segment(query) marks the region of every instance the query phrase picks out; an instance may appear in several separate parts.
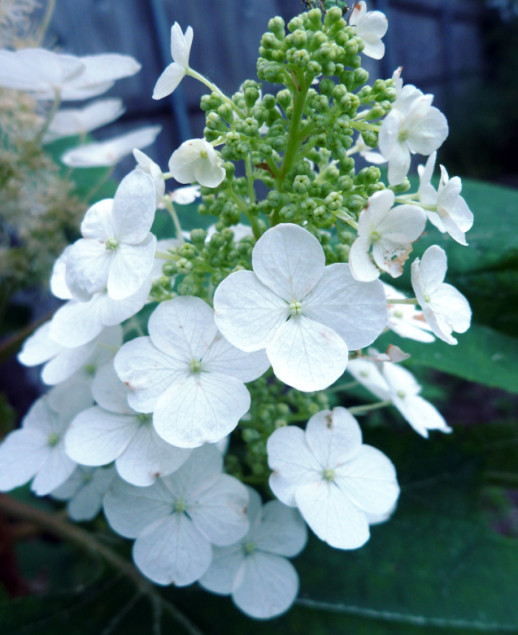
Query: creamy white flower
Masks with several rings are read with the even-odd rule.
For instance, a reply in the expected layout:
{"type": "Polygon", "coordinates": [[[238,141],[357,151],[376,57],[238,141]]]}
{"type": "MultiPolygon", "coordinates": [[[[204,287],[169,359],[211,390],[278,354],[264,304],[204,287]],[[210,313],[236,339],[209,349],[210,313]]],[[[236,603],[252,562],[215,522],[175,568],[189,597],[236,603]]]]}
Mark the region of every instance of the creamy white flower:
{"type": "Polygon", "coordinates": [[[175,22],[171,29],[171,54],[173,61],[162,73],[156,83],[152,97],[155,99],[162,99],[174,91],[185,75],[189,68],[189,59],[193,38],[193,30],[189,25],[184,34],[179,24],[175,22]]]}
{"type": "Polygon", "coordinates": [[[284,613],[293,603],[297,595],[299,583],[296,570],[286,558],[296,556],[305,546],[307,539],[306,525],[297,510],[286,506],[278,501],[269,501],[263,508],[259,495],[249,487],[248,490],[250,499],[247,510],[250,527],[249,532],[237,543],[227,547],[214,547],[211,566],[199,581],[200,585],[207,590],[223,595],[231,594],[234,602],[244,613],[257,619],[268,619],[284,613]]]}
{"type": "Polygon", "coordinates": [[[86,300],[96,293],[106,290],[113,300],[122,300],[135,294],[147,281],[154,262],[156,239],[150,232],[156,209],[156,198],[154,182],[149,175],[140,170],[134,170],[121,181],[113,199],[103,199],[89,208],[81,225],[82,238],[68,248],[66,260],[66,282],[71,292],[79,299],[86,300]]]}
{"type": "Polygon", "coordinates": [[[156,193],[156,205],[159,206],[165,193],[165,183],[162,171],[158,164],[155,162],[143,152],[136,148],[133,150],[133,154],[139,169],[150,175],[154,182],[156,193]]]}
{"type": "Polygon", "coordinates": [[[223,164],[223,160],[210,143],[203,139],[193,139],[183,142],[178,149],[174,151],[169,160],[169,169],[173,177],[180,183],[189,183],[198,182],[200,185],[211,188],[217,187],[224,179],[226,174],[223,164]]]}
{"type": "Polygon", "coordinates": [[[407,297],[390,285],[384,283],[384,287],[388,302],[388,327],[393,331],[402,337],[428,343],[435,341],[435,337],[431,333],[431,327],[427,324],[422,311],[418,310],[415,305],[408,304],[390,303],[390,300],[406,300],[407,297]]]}
{"type": "Polygon", "coordinates": [[[265,350],[274,372],[281,381],[300,390],[311,391],[324,389],[340,377],[346,368],[349,349],[356,350],[372,343],[385,327],[387,319],[385,296],[380,282],[360,283],[353,279],[346,264],[333,264],[326,267],[324,252],[317,239],[305,229],[293,224],[280,224],[266,232],[255,245],[252,256],[253,271],[239,271],[231,274],[218,287],[214,297],[215,317],[217,325],[228,340],[243,351],[265,350]]]}
{"type": "Polygon", "coordinates": [[[367,11],[367,4],[363,0],[354,4],[352,12],[349,19],[349,25],[355,27],[357,35],[361,38],[364,44],[363,53],[372,58],[378,60],[384,56],[385,46],[381,39],[386,34],[388,27],[388,21],[385,15],[379,11],[367,11]]]}
{"type": "Polygon", "coordinates": [[[447,271],[447,259],[445,251],[434,244],[426,250],[421,260],[417,258],[412,264],[411,271],[412,286],[427,322],[436,336],[450,344],[457,344],[457,340],[452,336],[452,332],[463,333],[468,330],[471,320],[471,311],[468,301],[456,288],[449,284],[443,282],[447,271]]]}
{"type": "Polygon", "coordinates": [[[391,401],[405,419],[419,435],[428,438],[429,430],[438,430],[445,433],[451,432],[451,428],[446,423],[443,417],[432,404],[419,395],[422,389],[411,372],[400,365],[389,362],[375,362],[363,359],[351,360],[348,370],[355,378],[359,382],[380,399],[384,401],[391,401]]]}
{"type": "Polygon", "coordinates": [[[425,95],[412,85],[407,85],[401,88],[391,110],[383,120],[379,134],[379,147],[382,154],[388,162],[388,179],[391,186],[402,182],[408,171],[412,154],[418,153],[427,156],[437,149],[443,142],[448,134],[448,125],[445,116],[436,108],[432,106],[433,95],[425,95]]]}
{"type": "Polygon", "coordinates": [[[99,369],[92,385],[92,393],[97,405],[81,412],[73,420],[66,434],[65,447],[67,454],[78,463],[89,466],[100,466],[115,462],[116,469],[121,478],[136,486],[150,486],[158,477],[170,474],[180,467],[190,456],[190,450],[176,448],[162,440],[153,429],[150,415],[138,413],[128,406],[127,401],[128,388],[118,379],[112,364],[108,364],[99,369]]]}
{"type": "Polygon", "coordinates": [[[133,560],[143,574],[158,584],[184,586],[196,581],[207,571],[212,559],[212,545],[225,546],[240,540],[250,526],[245,512],[249,501],[247,488],[234,478],[222,473],[223,462],[221,453],[213,446],[204,446],[195,450],[185,464],[173,474],[159,479],[151,487],[135,487],[119,480],[104,498],[104,510],[109,523],[116,532],[128,538],[136,538],[133,549],[133,560]]]}
{"type": "Polygon", "coordinates": [[[60,486],[51,492],[52,497],[61,501],[67,501],[67,512],[70,518],[76,522],[89,521],[96,517],[101,509],[104,496],[112,484],[115,476],[115,468],[91,468],[78,465],[68,479],[60,486]]]}
{"type": "Polygon", "coordinates": [[[441,165],[441,177],[437,191],[431,183],[436,159],[436,151],[430,155],[425,166],[418,166],[420,181],[418,193],[420,202],[426,206],[426,211],[429,221],[443,233],[448,232],[452,238],[463,245],[467,245],[465,234],[473,225],[473,215],[464,199],[460,194],[462,187],[461,179],[457,177],[449,178],[445,167],[441,165]],[[428,209],[435,206],[435,211],[428,209]]]}
{"type": "Polygon", "coordinates": [[[65,165],[75,168],[101,167],[106,166],[113,166],[126,156],[132,153],[135,148],[142,148],[148,146],[153,143],[161,130],[161,126],[147,126],[102,142],[89,143],[85,145],[78,146],[69,150],[62,155],[61,160],[65,165]]]}
{"type": "Polygon", "coordinates": [[[368,200],[367,205],[358,218],[358,236],[351,246],[349,257],[349,263],[352,275],[357,280],[367,282],[377,279],[380,274],[380,270],[388,273],[393,277],[399,277],[403,272],[403,267],[412,249],[412,243],[423,233],[426,222],[426,215],[422,209],[414,205],[401,205],[393,207],[395,199],[394,193],[388,189],[374,193],[368,200]],[[368,253],[372,250],[372,256],[368,253]]]}
{"type": "Polygon", "coordinates": [[[187,186],[176,189],[170,193],[171,201],[176,204],[185,205],[193,203],[195,200],[201,196],[200,191],[200,185],[196,185],[192,186],[187,186]]]}
{"type": "Polygon", "coordinates": [[[153,412],[153,424],[160,437],[177,447],[190,448],[217,442],[232,431],[250,406],[250,395],[244,383],[258,378],[268,367],[268,361],[263,353],[246,354],[229,344],[218,331],[211,308],[198,297],[182,296],[160,304],[151,316],[148,323],[149,337],[141,337],[125,343],[115,358],[116,372],[131,390],[127,402],[136,410],[144,413],[153,412]]]}
{"type": "Polygon", "coordinates": [[[275,430],[267,442],[268,462],[273,471],[269,481],[270,487],[277,498],[287,505],[297,507],[308,524],[318,537],[332,546],[341,549],[354,549],[362,546],[369,538],[369,515],[383,514],[393,507],[399,495],[399,489],[393,464],[383,453],[368,445],[363,445],[360,427],[352,415],[344,408],[338,407],[330,411],[322,411],[312,416],[308,422],[305,433],[300,427],[289,426],[275,430]]]}
{"type": "Polygon", "coordinates": [[[89,132],[112,122],[121,116],[124,112],[124,108],[121,100],[114,98],[95,101],[80,109],[62,109],[58,111],[52,120],[44,137],[44,142],[48,143],[60,138],[78,135],[83,135],[89,132]]]}
{"type": "Polygon", "coordinates": [[[33,405],[24,419],[21,428],[8,434],[0,446],[0,491],[8,491],[24,484],[33,479],[31,489],[39,496],[47,495],[67,480],[77,465],[64,452],[64,434],[72,418],[81,410],[89,406],[92,402],[91,394],[87,385],[81,382],[70,381],[65,385],[54,388],[51,392],[37,400],[33,405]]]}

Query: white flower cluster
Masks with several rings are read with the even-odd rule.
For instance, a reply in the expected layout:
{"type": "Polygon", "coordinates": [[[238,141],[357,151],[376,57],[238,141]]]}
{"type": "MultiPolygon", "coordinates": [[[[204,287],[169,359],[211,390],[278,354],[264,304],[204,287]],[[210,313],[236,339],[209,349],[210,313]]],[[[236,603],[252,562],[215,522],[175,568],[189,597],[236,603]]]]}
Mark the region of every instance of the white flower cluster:
{"type": "MultiPolygon", "coordinates": [[[[455,345],[452,333],[468,330],[471,310],[463,295],[445,282],[446,254],[434,245],[411,264],[414,301],[377,279],[382,273],[397,278],[428,221],[463,245],[473,217],[461,195],[460,178],[449,179],[444,167],[437,191],[431,183],[436,151],[447,135],[446,119],[416,87],[404,85],[395,72],[396,97],[391,110],[379,123],[379,153],[369,152],[361,136],[352,150],[375,162],[388,161],[388,186],[398,185],[405,179],[413,152],[431,156],[420,170],[420,186],[416,195],[399,195],[386,186],[372,194],[357,219],[346,218],[356,232],[347,263],[328,256],[336,236],[302,222],[272,222],[268,229],[256,223],[247,232],[235,221],[235,245],[249,254],[247,264],[227,267],[214,285],[183,291],[172,278],[172,291],[150,312],[153,284],[173,261],[179,278],[193,263],[180,256],[196,249],[195,231],[187,239],[179,230],[173,244],[162,246],[151,231],[157,208],[164,205],[178,222],[173,205],[191,202],[199,193],[197,186],[165,195],[164,180],[171,177],[182,183],[217,189],[228,176],[217,146],[223,141],[189,140],[171,155],[169,174],[136,149],[137,168],[122,180],[113,198],[101,200],[88,209],[81,227],[82,237],[64,251],[54,267],[50,289],[66,303],[26,341],[18,359],[28,366],[43,364],[42,381],[54,388],[35,403],[19,430],[10,433],[0,447],[0,492],[31,482],[34,493],[66,500],[73,520],[92,519],[102,505],[111,528],[134,541],[133,559],[142,573],[158,584],[183,586],[198,581],[205,589],[231,597],[250,616],[267,619],[286,611],[296,598],[299,578],[288,559],[300,553],[306,542],[306,523],[321,540],[338,549],[359,549],[369,538],[369,526],[393,513],[399,493],[394,465],[381,451],[363,443],[360,425],[344,406],[312,412],[305,428],[286,423],[263,434],[270,487],[277,500],[262,505],[260,494],[225,472],[221,446],[238,425],[251,425],[254,383],[272,368],[265,382],[309,394],[326,389],[348,371],[382,401],[393,405],[422,437],[430,430],[451,431],[435,408],[419,396],[420,387],[410,373],[385,355],[362,351],[388,329],[426,343],[438,338],[455,345]]],[[[32,92],[41,99],[92,94],[123,73],[117,65],[45,52],[47,72],[31,73],[40,52],[2,52],[0,84],[32,92]]],[[[188,66],[193,32],[174,25],[171,34],[172,64],[160,75],[153,97],[159,99],[172,92],[185,75],[206,81],[188,66]]],[[[362,1],[351,12],[349,26],[364,43],[363,53],[380,59],[387,19],[379,12],[368,12],[362,1]]],[[[74,122],[100,120],[95,106],[73,115],[74,122]]],[[[63,113],[48,133],[76,130],[63,113]]],[[[200,242],[206,251],[223,236],[214,229],[200,242]]],[[[209,274],[220,265],[203,261],[199,266],[209,274]]],[[[360,112],[356,121],[361,133],[365,116],[360,112]]],[[[250,186],[248,204],[256,202],[250,186]]]]}

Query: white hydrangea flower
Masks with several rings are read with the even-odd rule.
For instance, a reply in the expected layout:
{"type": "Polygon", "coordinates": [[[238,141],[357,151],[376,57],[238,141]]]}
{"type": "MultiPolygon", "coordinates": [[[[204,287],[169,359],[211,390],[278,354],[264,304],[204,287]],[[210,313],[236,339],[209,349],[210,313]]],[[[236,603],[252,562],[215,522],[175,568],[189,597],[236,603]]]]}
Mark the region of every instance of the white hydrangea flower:
{"type": "Polygon", "coordinates": [[[76,467],[76,463],[67,456],[64,449],[64,435],[71,420],[80,411],[92,404],[91,392],[86,384],[72,380],[57,387],[35,402],[24,419],[21,428],[9,433],[0,446],[0,491],[9,491],[26,483],[32,479],[31,489],[39,496],[47,495],[67,480],[76,467]]]}
{"type": "Polygon", "coordinates": [[[129,407],[127,403],[128,388],[120,381],[113,368],[113,364],[108,364],[99,369],[92,385],[92,393],[97,405],[81,412],[73,420],[66,434],[65,447],[67,453],[75,462],[88,466],[99,466],[106,465],[114,461],[118,474],[126,481],[137,486],[151,485],[158,477],[170,474],[180,467],[189,457],[190,450],[176,448],[162,440],[156,433],[152,425],[152,416],[138,413],[129,407]]]}
{"type": "Polygon", "coordinates": [[[85,380],[91,380],[99,367],[114,357],[122,343],[122,328],[118,325],[106,328],[93,340],[84,345],[73,348],[68,348],[54,341],[50,335],[51,323],[47,322],[37,329],[25,342],[17,358],[25,366],[37,366],[44,363],[41,375],[42,381],[48,385],[56,385],[74,376],[81,377],[85,380]]]}
{"type": "MultiPolygon", "coordinates": [[[[410,166],[411,154],[418,153],[427,156],[436,150],[441,145],[448,135],[448,125],[445,116],[436,108],[432,106],[433,96],[424,94],[412,85],[407,85],[403,87],[400,86],[396,100],[392,105],[392,109],[383,120],[379,133],[379,147],[382,154],[388,162],[388,179],[390,185],[395,185],[403,181],[410,166]]],[[[402,81],[398,75],[397,80],[402,81]]]]}
{"type": "Polygon", "coordinates": [[[195,185],[193,186],[187,186],[176,189],[169,194],[173,203],[181,205],[187,205],[192,203],[201,196],[200,191],[200,185],[195,185]]]}
{"type": "Polygon", "coordinates": [[[210,143],[202,138],[200,139],[193,139],[183,142],[178,149],[174,151],[169,160],[169,169],[173,177],[179,182],[183,184],[198,182],[200,185],[211,188],[217,187],[224,179],[227,174],[223,165],[223,160],[210,143]]]}
{"type": "Polygon", "coordinates": [[[96,142],[78,146],[69,150],[62,155],[61,160],[65,165],[74,168],[105,167],[114,165],[126,156],[132,153],[135,148],[143,148],[153,143],[161,130],[161,126],[147,126],[101,142],[96,142]]]}
{"type": "Polygon", "coordinates": [[[95,293],[107,290],[109,296],[115,300],[122,300],[136,293],[147,281],[154,262],[156,239],[150,232],[156,209],[156,198],[154,182],[149,175],[140,170],[134,170],[121,181],[113,199],[104,199],[94,204],[87,212],[81,225],[82,238],[68,248],[66,259],[66,282],[70,290],[78,299],[87,300],[95,293]]]}
{"type": "Polygon", "coordinates": [[[371,392],[383,401],[391,401],[405,419],[417,433],[428,439],[430,430],[438,430],[444,433],[452,432],[442,416],[434,406],[418,394],[423,390],[410,371],[400,365],[389,362],[375,362],[363,359],[351,360],[348,370],[355,379],[363,385],[371,392]]]}
{"type": "Polygon", "coordinates": [[[468,330],[471,322],[471,310],[468,302],[464,296],[453,286],[444,282],[447,269],[447,257],[443,249],[438,246],[434,245],[426,250],[421,260],[417,257],[411,265],[411,280],[413,288],[426,320],[437,337],[449,344],[457,344],[457,340],[452,336],[452,332],[463,333],[468,330]]]}
{"type": "Polygon", "coordinates": [[[220,452],[213,446],[204,446],[193,451],[187,462],[173,474],[159,479],[151,487],[135,487],[119,480],[104,498],[104,511],[109,523],[116,532],[128,538],[136,538],[133,549],[133,560],[142,573],[157,584],[184,586],[197,581],[209,568],[212,558],[212,545],[225,546],[240,540],[249,527],[246,511],[248,503],[248,492],[245,486],[231,476],[222,473],[223,460],[220,452]]]}
{"type": "Polygon", "coordinates": [[[67,512],[70,518],[77,522],[89,521],[95,518],[101,509],[104,496],[112,484],[115,477],[115,471],[114,467],[104,468],[91,468],[78,465],[68,479],[56,489],[51,492],[51,496],[56,500],[67,501],[67,512]]]}
{"type": "Polygon", "coordinates": [[[127,401],[136,410],[144,413],[153,412],[153,424],[160,437],[177,447],[192,448],[207,443],[215,443],[231,432],[250,407],[250,395],[244,383],[258,378],[268,367],[268,362],[263,353],[245,354],[227,342],[217,330],[212,309],[201,298],[182,296],[160,304],[151,316],[148,323],[149,337],[141,337],[125,343],[115,358],[115,370],[131,391],[127,401]]]}
{"type": "Polygon", "coordinates": [[[299,582],[296,570],[286,558],[298,555],[305,546],[307,539],[307,531],[306,526],[297,510],[286,506],[278,501],[271,501],[262,506],[259,494],[252,489],[248,488],[250,500],[247,510],[250,527],[249,532],[237,543],[227,547],[214,547],[211,567],[199,580],[200,586],[212,592],[223,595],[231,595],[234,602],[245,614],[257,619],[269,619],[284,613],[294,602],[298,592],[299,582]]]}
{"type": "Polygon", "coordinates": [[[360,427],[352,415],[344,408],[338,407],[330,411],[322,411],[312,416],[308,422],[305,432],[299,427],[289,426],[275,430],[267,442],[268,463],[273,471],[269,481],[270,487],[277,498],[287,505],[297,507],[310,527],[319,538],[335,548],[344,549],[354,549],[362,546],[369,538],[369,515],[383,514],[393,507],[399,495],[399,489],[393,464],[382,452],[368,445],[363,445],[360,427]]]}
{"type": "Polygon", "coordinates": [[[274,372],[281,381],[302,391],[322,390],[339,378],[346,368],[349,349],[356,350],[372,343],[386,326],[387,317],[385,296],[380,282],[362,283],[353,280],[347,264],[333,264],[326,267],[323,249],[316,238],[306,230],[294,224],[280,224],[266,232],[255,245],[252,255],[253,271],[239,271],[231,274],[216,289],[214,301],[216,323],[225,337],[241,350],[249,352],[265,349],[274,372]]]}
{"type": "Polygon", "coordinates": [[[436,151],[430,155],[425,165],[418,166],[420,182],[418,193],[420,202],[428,207],[435,207],[437,211],[426,210],[428,218],[433,225],[443,233],[447,232],[454,240],[463,245],[467,245],[465,234],[473,225],[473,215],[464,199],[460,194],[462,189],[461,179],[457,177],[449,178],[445,167],[441,165],[441,177],[437,191],[431,183],[436,159],[436,151]]]}
{"type": "Polygon", "coordinates": [[[173,61],[162,73],[156,83],[152,97],[157,100],[165,97],[173,92],[182,80],[189,68],[189,59],[193,38],[193,30],[189,25],[184,34],[179,24],[175,22],[171,29],[171,54],[173,61]]]}
{"type": "Polygon", "coordinates": [[[158,164],[154,162],[151,158],[137,148],[134,148],[133,153],[134,157],[138,165],[138,168],[150,175],[154,182],[156,193],[156,202],[157,208],[160,204],[165,193],[165,182],[162,171],[158,164]]]}
{"type": "Polygon", "coordinates": [[[388,21],[385,15],[379,11],[367,11],[367,4],[363,0],[354,4],[349,20],[349,25],[355,27],[357,35],[361,38],[364,44],[363,53],[372,58],[378,60],[384,56],[385,50],[385,46],[381,39],[386,33],[388,28],[388,21]]]}
{"type": "Polygon", "coordinates": [[[98,100],[78,109],[74,109],[68,108],[59,110],[53,118],[43,139],[45,144],[61,138],[77,135],[83,135],[89,132],[114,121],[124,113],[124,107],[121,99],[116,98],[98,100]]]}
{"type": "Polygon", "coordinates": [[[412,243],[423,233],[426,222],[426,215],[422,209],[414,205],[399,205],[394,208],[395,196],[391,190],[386,189],[375,193],[368,199],[366,207],[361,213],[358,220],[358,236],[351,246],[349,257],[349,262],[351,273],[356,280],[367,282],[377,279],[380,274],[380,270],[388,273],[393,277],[399,277],[403,272],[403,267],[412,249],[412,243]],[[372,257],[369,253],[372,247],[372,257]]]}
{"type": "Polygon", "coordinates": [[[387,298],[389,300],[388,309],[388,327],[393,331],[402,337],[407,338],[426,343],[430,343],[436,340],[431,332],[431,328],[426,321],[422,312],[414,305],[390,303],[390,300],[406,300],[407,297],[390,285],[384,283],[384,287],[387,298]]]}

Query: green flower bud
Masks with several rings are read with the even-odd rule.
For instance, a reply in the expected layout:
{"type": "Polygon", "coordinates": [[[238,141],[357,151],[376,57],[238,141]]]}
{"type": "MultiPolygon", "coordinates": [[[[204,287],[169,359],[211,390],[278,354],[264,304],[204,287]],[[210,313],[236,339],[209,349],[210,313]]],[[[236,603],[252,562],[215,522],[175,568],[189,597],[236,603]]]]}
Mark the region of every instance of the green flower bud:
{"type": "Polygon", "coordinates": [[[190,233],[190,237],[191,241],[195,244],[204,243],[207,235],[207,232],[203,229],[193,229],[190,233]]]}
{"type": "MultiPolygon", "coordinates": [[[[162,269],[163,274],[167,277],[166,279],[170,278],[175,275],[178,272],[177,267],[175,262],[171,261],[168,261],[163,264],[162,269]]],[[[169,280],[168,283],[169,285],[169,280]]]]}

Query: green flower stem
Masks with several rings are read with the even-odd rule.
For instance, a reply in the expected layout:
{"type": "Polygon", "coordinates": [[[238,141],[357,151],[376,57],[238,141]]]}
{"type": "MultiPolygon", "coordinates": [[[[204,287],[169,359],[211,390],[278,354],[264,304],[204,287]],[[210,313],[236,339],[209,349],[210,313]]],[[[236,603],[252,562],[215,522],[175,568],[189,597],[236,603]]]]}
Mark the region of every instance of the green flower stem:
{"type": "Polygon", "coordinates": [[[40,46],[43,41],[52,17],[55,8],[56,0],[47,0],[46,9],[41,22],[38,28],[36,37],[35,38],[34,46],[40,46]]]}
{"type": "Polygon", "coordinates": [[[181,246],[184,244],[184,239],[182,233],[182,229],[177,215],[173,204],[170,198],[164,196],[163,202],[171,217],[175,227],[176,236],[181,246]]]}
{"type": "Polygon", "coordinates": [[[380,124],[370,124],[365,122],[352,120],[350,125],[355,129],[361,132],[362,131],[370,131],[379,132],[380,128],[380,124]]]}
{"type": "Polygon", "coordinates": [[[59,88],[54,88],[54,100],[52,105],[47,115],[41,128],[38,132],[34,140],[35,145],[40,146],[42,143],[43,138],[49,127],[53,119],[61,104],[61,92],[59,88]]]}
{"type": "Polygon", "coordinates": [[[34,524],[42,530],[75,545],[81,549],[99,557],[134,584],[139,594],[146,596],[151,603],[160,613],[163,608],[180,625],[191,635],[203,635],[196,625],[191,622],[183,613],[159,594],[150,582],[143,578],[134,566],[108,547],[95,539],[90,533],[70,523],[65,519],[25,504],[1,493],[0,498],[0,511],[9,517],[25,521],[34,524]]]}
{"type": "Polygon", "coordinates": [[[175,260],[175,256],[173,254],[165,252],[160,251],[156,251],[158,252],[155,252],[155,257],[160,259],[167,260],[175,260]]]}
{"type": "Polygon", "coordinates": [[[359,406],[348,408],[348,410],[351,414],[355,414],[360,415],[370,411],[385,407],[391,405],[393,401],[387,400],[379,402],[372,404],[365,405],[363,406],[359,406]]]}
{"type": "Polygon", "coordinates": [[[393,299],[387,298],[387,303],[393,305],[397,304],[410,305],[417,305],[419,301],[415,298],[395,299],[393,299]]]}
{"type": "MultiPolygon", "coordinates": [[[[399,196],[395,198],[395,203],[401,203],[413,205],[421,208],[425,210],[437,212],[437,205],[427,205],[422,203],[415,199],[409,198],[403,196],[399,196]]],[[[416,194],[408,196],[418,196],[416,194]]]]}
{"type": "Polygon", "coordinates": [[[359,385],[359,382],[355,381],[351,381],[346,383],[335,386],[331,388],[327,388],[326,391],[328,393],[332,393],[344,391],[355,387],[359,385]]]}
{"type": "MultiPolygon", "coordinates": [[[[250,152],[245,161],[246,179],[247,177],[249,203],[253,204],[256,202],[256,198],[253,181],[254,182],[251,154],[250,152]]],[[[249,213],[245,206],[244,212],[252,228],[255,238],[259,239],[261,235],[261,232],[257,218],[249,213]]]]}
{"type": "Polygon", "coordinates": [[[213,92],[216,94],[232,107],[235,112],[242,118],[246,118],[246,114],[228,97],[213,83],[205,77],[196,71],[190,68],[187,68],[186,75],[190,76],[199,81],[209,88],[213,92]]]}

